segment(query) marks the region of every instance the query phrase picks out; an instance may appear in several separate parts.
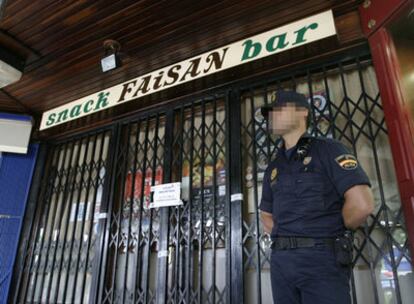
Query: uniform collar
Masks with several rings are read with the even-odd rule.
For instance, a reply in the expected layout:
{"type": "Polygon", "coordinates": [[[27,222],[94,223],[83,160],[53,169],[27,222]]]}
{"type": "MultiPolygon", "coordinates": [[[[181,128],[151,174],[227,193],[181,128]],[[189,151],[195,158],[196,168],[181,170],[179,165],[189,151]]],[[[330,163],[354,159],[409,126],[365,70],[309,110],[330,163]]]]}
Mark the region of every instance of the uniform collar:
{"type": "MultiPolygon", "coordinates": [[[[303,140],[308,138],[312,138],[313,136],[306,131],[305,131],[298,140],[296,144],[291,148],[297,147],[299,142],[300,143],[303,140]]],[[[284,152],[286,148],[285,147],[284,139],[282,137],[281,139],[281,143],[278,145],[280,150],[284,152]]]]}
{"type": "Polygon", "coordinates": [[[303,138],[312,138],[313,136],[306,131],[302,134],[302,135],[299,140],[303,138]]]}
{"type": "MultiPolygon", "coordinates": [[[[287,158],[286,153],[285,154],[286,150],[284,140],[281,136],[278,141],[276,143],[277,148],[275,158],[273,159],[276,159],[280,157],[284,158],[289,161],[291,158],[292,157],[287,158]]],[[[290,156],[294,155],[297,148],[301,142],[309,139],[314,137],[306,131],[305,131],[298,140],[295,146],[292,147],[294,150],[290,156]]]]}

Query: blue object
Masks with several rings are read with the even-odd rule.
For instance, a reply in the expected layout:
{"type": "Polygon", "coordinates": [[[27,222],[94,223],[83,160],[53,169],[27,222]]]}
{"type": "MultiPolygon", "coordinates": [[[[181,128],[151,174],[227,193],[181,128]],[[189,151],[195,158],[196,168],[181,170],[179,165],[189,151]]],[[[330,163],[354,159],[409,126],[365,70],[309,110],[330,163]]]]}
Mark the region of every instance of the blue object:
{"type": "Polygon", "coordinates": [[[336,262],[333,250],[326,245],[320,245],[320,247],[285,250],[273,250],[271,254],[271,280],[274,303],[291,304],[351,304],[349,281],[350,277],[350,268],[341,266],[336,262]]]}
{"type": "Polygon", "coordinates": [[[27,154],[2,153],[2,162],[0,168],[0,304],[7,303],[7,298],[11,280],[11,276],[18,246],[19,238],[32,178],[39,146],[38,144],[30,144],[27,154]]]}
{"type": "Polygon", "coordinates": [[[275,160],[269,164],[264,174],[262,198],[259,209],[272,214],[274,223],[271,235],[272,239],[278,236],[291,236],[321,238],[335,237],[342,234],[345,230],[342,215],[342,210],[344,199],[344,193],[353,186],[363,184],[370,185],[368,177],[351,153],[337,140],[326,138],[313,138],[306,132],[299,141],[313,139],[307,155],[304,159],[297,160],[293,157],[297,154],[297,146],[290,157],[286,158],[284,145],[281,147],[275,160]]]}
{"type": "Polygon", "coordinates": [[[23,121],[31,121],[32,119],[32,117],[27,115],[23,115],[8,113],[0,112],[0,119],[16,120],[23,121]]]}
{"type": "Polygon", "coordinates": [[[278,146],[278,150],[274,160],[269,164],[264,174],[262,198],[259,209],[272,214],[273,224],[271,235],[272,240],[281,237],[295,237],[312,238],[317,245],[307,248],[295,248],[294,240],[286,249],[276,248],[272,249],[271,264],[271,277],[273,298],[275,303],[291,304],[332,304],[351,304],[349,282],[350,268],[342,266],[336,261],[334,246],[328,242],[324,244],[321,239],[329,239],[333,241],[336,236],[343,235],[346,229],[343,222],[342,209],[344,202],[344,193],[353,186],[363,184],[370,185],[369,179],[354,156],[338,141],[326,138],[314,138],[305,132],[291,152],[287,154],[283,142],[278,146]]]}
{"type": "Polygon", "coordinates": [[[261,113],[265,119],[268,119],[268,115],[270,111],[276,108],[290,104],[310,110],[310,105],[307,98],[302,94],[294,91],[290,91],[280,90],[276,92],[275,100],[272,104],[265,106],[261,107],[261,113]]]}

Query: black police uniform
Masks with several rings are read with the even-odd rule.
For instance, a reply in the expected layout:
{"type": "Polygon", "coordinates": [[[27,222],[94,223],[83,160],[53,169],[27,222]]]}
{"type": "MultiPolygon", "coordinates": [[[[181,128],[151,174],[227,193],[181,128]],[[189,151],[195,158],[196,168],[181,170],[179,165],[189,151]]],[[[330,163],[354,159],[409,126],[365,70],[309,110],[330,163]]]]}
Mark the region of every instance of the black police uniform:
{"type": "Polygon", "coordinates": [[[289,155],[286,155],[284,145],[280,147],[274,160],[268,166],[264,174],[262,198],[259,209],[272,214],[274,224],[271,236],[273,243],[271,257],[271,277],[274,302],[280,304],[300,303],[304,304],[351,303],[349,285],[350,267],[339,264],[336,257],[333,240],[345,232],[345,228],[342,216],[342,209],[344,202],[344,193],[353,186],[364,184],[371,186],[368,178],[356,159],[339,141],[326,138],[313,138],[306,132],[300,139],[289,155]]]}

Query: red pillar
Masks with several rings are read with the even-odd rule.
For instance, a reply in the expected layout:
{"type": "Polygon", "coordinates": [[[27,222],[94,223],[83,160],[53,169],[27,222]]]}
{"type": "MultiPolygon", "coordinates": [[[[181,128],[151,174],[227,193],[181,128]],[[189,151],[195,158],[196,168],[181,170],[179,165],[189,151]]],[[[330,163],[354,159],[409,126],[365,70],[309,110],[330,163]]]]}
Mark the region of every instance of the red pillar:
{"type": "Polygon", "coordinates": [[[393,40],[387,28],[388,24],[397,19],[405,13],[412,7],[413,1],[405,0],[373,1],[366,1],[361,5],[360,10],[361,20],[363,29],[368,39],[369,43],[382,101],[389,137],[398,183],[411,252],[414,256],[414,135],[414,127],[413,118],[407,105],[401,80],[401,76],[399,64],[393,40]]]}

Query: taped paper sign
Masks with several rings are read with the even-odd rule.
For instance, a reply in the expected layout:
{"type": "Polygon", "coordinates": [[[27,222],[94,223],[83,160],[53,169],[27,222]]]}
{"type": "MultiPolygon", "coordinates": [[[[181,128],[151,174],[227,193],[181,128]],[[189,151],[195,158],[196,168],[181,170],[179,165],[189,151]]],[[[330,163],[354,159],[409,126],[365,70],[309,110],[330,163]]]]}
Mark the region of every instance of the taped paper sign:
{"type": "Polygon", "coordinates": [[[181,194],[181,185],[180,181],[175,183],[171,183],[156,185],[151,187],[151,191],[154,192],[153,198],[153,202],[150,204],[150,208],[164,207],[182,205],[183,203],[180,198],[181,194]]]}

